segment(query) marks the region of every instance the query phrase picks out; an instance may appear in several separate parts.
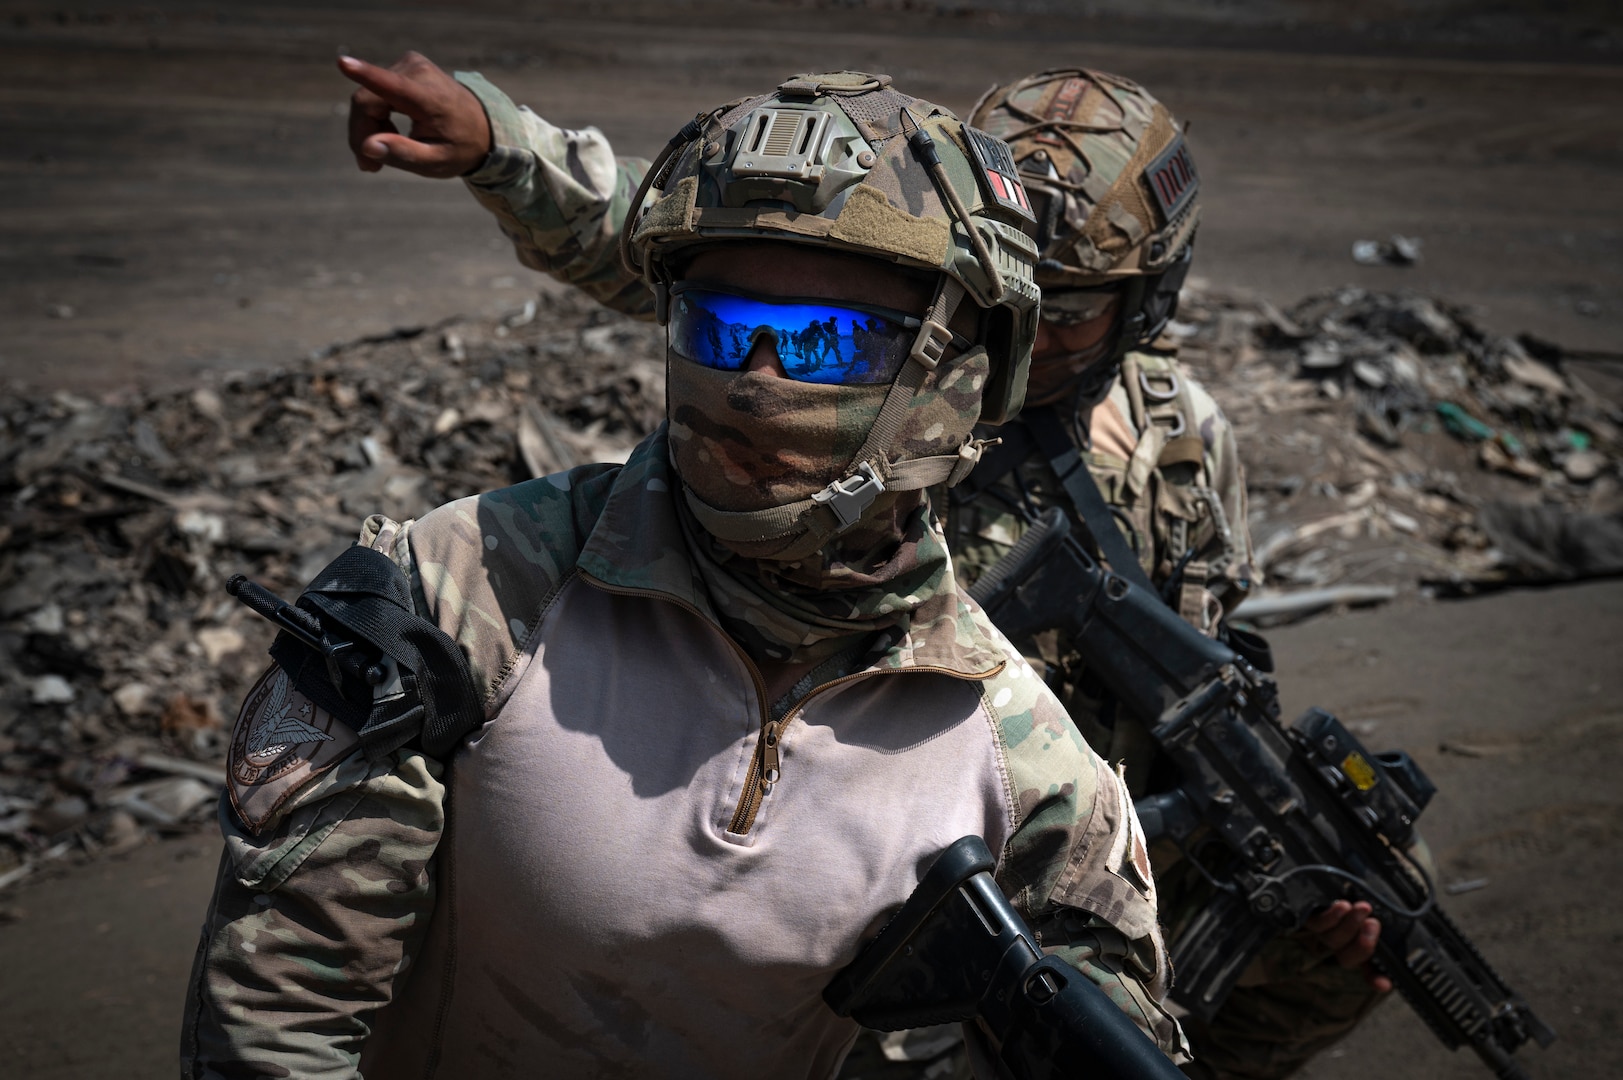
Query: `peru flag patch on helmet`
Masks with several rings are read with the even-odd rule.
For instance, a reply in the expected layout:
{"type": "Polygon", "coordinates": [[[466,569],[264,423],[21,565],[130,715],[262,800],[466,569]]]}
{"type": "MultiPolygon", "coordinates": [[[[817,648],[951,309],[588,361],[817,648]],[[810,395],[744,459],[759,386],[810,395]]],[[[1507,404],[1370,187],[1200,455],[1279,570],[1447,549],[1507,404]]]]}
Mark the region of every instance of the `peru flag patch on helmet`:
{"type": "Polygon", "coordinates": [[[1150,165],[1146,172],[1146,179],[1165,221],[1170,222],[1194,198],[1199,186],[1198,176],[1181,133],[1150,165]]]}
{"type": "Polygon", "coordinates": [[[983,186],[990,198],[999,205],[1007,208],[1028,222],[1036,222],[1027,194],[1019,178],[1012,152],[1005,142],[966,124],[963,129],[973,158],[978,166],[983,186]]]}

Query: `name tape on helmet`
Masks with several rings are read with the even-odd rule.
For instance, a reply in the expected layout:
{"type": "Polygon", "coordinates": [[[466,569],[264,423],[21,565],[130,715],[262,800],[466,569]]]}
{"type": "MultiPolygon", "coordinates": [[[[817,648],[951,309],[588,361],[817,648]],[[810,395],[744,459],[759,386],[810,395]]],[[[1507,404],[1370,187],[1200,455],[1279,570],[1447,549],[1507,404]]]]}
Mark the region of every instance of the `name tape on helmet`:
{"type": "MultiPolygon", "coordinates": [[[[1073,76],[1065,80],[1053,97],[1048,108],[1044,111],[1043,119],[1048,122],[1069,122],[1074,120],[1074,112],[1091,84],[1087,80],[1073,76]]],[[[1036,134],[1037,141],[1044,142],[1057,147],[1064,147],[1068,144],[1061,136],[1051,129],[1045,129],[1036,134]]]]}
{"type": "Polygon", "coordinates": [[[1035,219],[1028,196],[1018,176],[1018,170],[1009,146],[1001,140],[966,124],[963,128],[973,160],[977,164],[983,186],[987,193],[997,204],[1010,210],[1026,221],[1035,223],[1035,219]]]}
{"type": "Polygon", "coordinates": [[[1146,172],[1148,184],[1165,220],[1169,222],[1189,204],[1199,188],[1198,175],[1181,133],[1150,165],[1146,172]]]}

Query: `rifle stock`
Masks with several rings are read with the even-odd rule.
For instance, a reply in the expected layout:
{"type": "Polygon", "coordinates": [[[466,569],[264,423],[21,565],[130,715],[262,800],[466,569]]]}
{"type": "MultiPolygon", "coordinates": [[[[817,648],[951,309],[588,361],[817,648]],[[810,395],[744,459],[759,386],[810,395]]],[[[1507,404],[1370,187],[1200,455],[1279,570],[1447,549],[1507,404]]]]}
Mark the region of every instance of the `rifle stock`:
{"type": "Polygon", "coordinates": [[[1017,1080],[1047,1080],[1084,1075],[1102,1080],[1183,1080],[1183,1075],[1102,989],[1059,960],[1044,955],[1031,928],[1007,900],[991,876],[996,863],[980,836],[965,836],[942,851],[911,896],[874,939],[824,989],[823,996],[834,1012],[883,1031],[952,1022],[975,1022],[992,1041],[1001,1075],[1017,1080]]]}

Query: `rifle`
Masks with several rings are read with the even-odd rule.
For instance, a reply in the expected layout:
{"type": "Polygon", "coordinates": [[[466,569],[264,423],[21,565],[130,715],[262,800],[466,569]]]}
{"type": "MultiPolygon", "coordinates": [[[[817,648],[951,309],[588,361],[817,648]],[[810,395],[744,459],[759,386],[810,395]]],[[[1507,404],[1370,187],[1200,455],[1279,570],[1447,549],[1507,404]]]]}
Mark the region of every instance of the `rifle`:
{"type": "Polygon", "coordinates": [[[995,862],[981,836],[963,837],[941,852],[907,901],[852,963],[835,975],[822,994],[835,1013],[882,1031],[978,1019],[991,1038],[1003,1072],[1017,1080],[1047,1080],[1052,1077],[1085,1075],[1103,1080],[1184,1080],[1182,1073],[1100,988],[1058,959],[1044,955],[1032,931],[992,879],[995,862]]]}
{"type": "Polygon", "coordinates": [[[1338,899],[1367,900],[1383,925],[1373,960],[1441,1041],[1452,1050],[1468,1044],[1500,1078],[1526,1078],[1512,1054],[1530,1038],[1547,1047],[1555,1034],[1503,980],[1437,904],[1436,887],[1406,850],[1415,837],[1414,823],[1436,789],[1406,752],[1372,754],[1330,713],[1312,708],[1288,727],[1281,723],[1276,687],[1239,650],[1197,632],[1153,594],[1101,566],[1072,534],[1064,510],[1053,506],[1033,522],[1017,544],[968,591],[1011,639],[1056,626],[1068,629],[1086,663],[1126,710],[1143,723],[1179,774],[1178,786],[1135,803],[1147,835],[1169,837],[1216,891],[1216,897],[1169,942],[1176,978],[1172,997],[1197,1017],[1208,1020],[1221,1006],[1239,976],[1266,943],[1338,899]]]}

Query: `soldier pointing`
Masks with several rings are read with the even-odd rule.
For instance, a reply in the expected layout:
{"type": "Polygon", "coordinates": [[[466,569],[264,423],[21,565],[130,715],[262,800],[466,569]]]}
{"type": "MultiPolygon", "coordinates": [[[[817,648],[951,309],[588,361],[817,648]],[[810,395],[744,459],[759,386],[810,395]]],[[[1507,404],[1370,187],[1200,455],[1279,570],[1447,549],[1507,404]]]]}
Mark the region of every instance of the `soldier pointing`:
{"type": "MultiPolygon", "coordinates": [[[[980,434],[1004,439],[966,482],[938,501],[948,507],[947,533],[959,581],[967,585],[1011,547],[1031,517],[1048,505],[1062,506],[1089,532],[1053,462],[1073,452],[1111,518],[1103,535],[1119,531],[1128,544],[1118,562],[1135,561],[1180,613],[1206,633],[1221,633],[1224,614],[1245,598],[1252,574],[1243,479],[1230,425],[1163,335],[1189,267],[1199,218],[1198,176],[1178,126],[1164,106],[1131,80],[1096,71],[1065,69],[1035,74],[987,93],[971,120],[1008,140],[1035,219],[1043,300],[1026,408],[1016,425],[980,434]]],[[[363,167],[478,169],[469,186],[503,223],[527,264],[582,287],[608,305],[640,316],[652,313],[652,298],[609,255],[647,163],[614,157],[599,132],[556,129],[473,76],[465,87],[419,56],[408,55],[390,72],[347,58],[340,66],[365,87],[357,92],[351,142],[363,167]],[[482,179],[510,140],[532,150],[546,179],[521,198],[492,198],[482,179]],[[388,126],[389,106],[414,120],[410,138],[388,126]],[[439,157],[444,132],[454,130],[457,150],[439,157]],[[583,175],[569,175],[566,161],[579,162],[583,175]]],[[[1213,1022],[1194,1030],[1198,1070],[1234,1076],[1283,1076],[1350,1029],[1391,985],[1384,977],[1364,973],[1380,929],[1367,904],[1340,901],[1311,921],[1302,936],[1281,939],[1213,1022]]],[[[1143,794],[1157,762],[1146,732],[1114,712],[1063,635],[1019,644],[1060,694],[1088,741],[1109,760],[1122,761],[1132,793],[1143,794]]],[[[1157,853],[1157,869],[1171,874],[1177,901],[1164,918],[1188,917],[1207,895],[1164,853],[1157,853]]]]}
{"type": "Polygon", "coordinates": [[[466,178],[503,221],[524,259],[606,299],[651,298],[670,334],[667,421],[620,466],[590,466],[449,504],[412,523],[369,518],[361,542],[315,579],[299,606],[399,646],[400,669],[359,693],[291,637],[238,719],[238,732],[261,732],[271,710],[304,709],[323,737],[232,760],[223,861],[189,994],[181,1060],[186,1076],[497,1076],[543,1068],[556,1075],[833,1076],[858,1031],[823,1005],[819,991],[909,894],[932,855],[963,834],[983,835],[998,860],[998,883],[1055,953],[1097,984],[1170,1055],[1182,1050],[1178,1025],[1160,1006],[1168,975],[1145,854],[1124,785],[1079,736],[1052,692],[960,590],[925,489],[961,482],[982,452],[973,425],[1006,421],[1021,405],[1038,301],[1023,204],[985,179],[1004,147],[878,75],[807,74],[695,118],[648,170],[619,171],[598,137],[573,167],[557,165],[560,134],[475,76],[456,84],[413,56],[392,73],[345,64],[366,82],[351,131],[361,163],[466,178]],[[784,341],[809,318],[870,328],[866,362],[836,353],[803,378],[784,370],[784,341]],[[527,224],[517,217],[541,191],[612,191],[606,205],[563,202],[527,224]],[[704,330],[720,324],[750,327],[743,357],[704,330]],[[393,109],[411,116],[411,136],[392,131],[393,109]]]}

